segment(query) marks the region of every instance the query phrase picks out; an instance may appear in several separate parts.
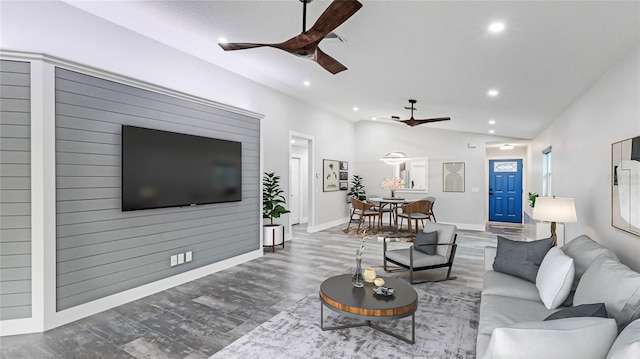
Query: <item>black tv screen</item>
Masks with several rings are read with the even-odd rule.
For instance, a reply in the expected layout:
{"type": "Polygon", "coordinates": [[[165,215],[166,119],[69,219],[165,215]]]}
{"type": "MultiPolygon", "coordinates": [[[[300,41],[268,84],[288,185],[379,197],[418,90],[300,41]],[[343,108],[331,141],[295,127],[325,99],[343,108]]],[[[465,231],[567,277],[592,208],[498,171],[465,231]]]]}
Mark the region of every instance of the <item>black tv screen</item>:
{"type": "Polygon", "coordinates": [[[124,125],[122,129],[122,210],[124,211],[225,202],[241,201],[241,143],[237,142],[124,125]]]}

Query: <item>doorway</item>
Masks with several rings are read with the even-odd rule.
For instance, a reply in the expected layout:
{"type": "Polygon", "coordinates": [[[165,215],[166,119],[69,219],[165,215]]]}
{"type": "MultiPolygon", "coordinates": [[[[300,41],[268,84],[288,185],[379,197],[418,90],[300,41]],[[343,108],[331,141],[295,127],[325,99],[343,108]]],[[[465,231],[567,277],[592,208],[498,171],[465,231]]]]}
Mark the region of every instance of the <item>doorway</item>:
{"type": "Polygon", "coordinates": [[[522,223],[522,176],[523,168],[521,159],[504,159],[499,160],[489,160],[489,221],[515,223],[522,223]]]}
{"type": "Polygon", "coordinates": [[[290,194],[289,198],[290,220],[291,225],[295,225],[300,223],[300,219],[302,211],[302,208],[300,199],[301,177],[301,163],[302,159],[300,157],[293,155],[290,160],[290,194]]]}
{"type": "Polygon", "coordinates": [[[313,137],[295,132],[290,132],[289,161],[289,183],[287,203],[288,208],[291,212],[289,216],[289,226],[307,223],[307,231],[314,226],[313,211],[314,194],[313,169],[313,137]]]}

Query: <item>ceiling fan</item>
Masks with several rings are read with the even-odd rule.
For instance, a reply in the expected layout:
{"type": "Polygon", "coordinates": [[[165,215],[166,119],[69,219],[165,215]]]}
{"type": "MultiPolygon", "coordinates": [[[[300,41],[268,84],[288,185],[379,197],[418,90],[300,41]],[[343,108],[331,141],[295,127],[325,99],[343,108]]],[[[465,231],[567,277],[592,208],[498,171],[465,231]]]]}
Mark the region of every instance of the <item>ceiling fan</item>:
{"type": "Polygon", "coordinates": [[[427,123],[443,121],[447,121],[450,120],[450,117],[433,118],[427,119],[414,119],[413,112],[414,110],[418,110],[414,106],[417,100],[413,99],[408,100],[412,107],[406,107],[404,108],[411,111],[411,118],[406,120],[400,120],[398,116],[392,116],[391,118],[399,122],[402,122],[411,127],[427,123]]]}
{"type": "Polygon", "coordinates": [[[313,0],[300,0],[303,4],[303,32],[295,37],[281,43],[266,44],[262,43],[218,43],[226,51],[247,49],[261,47],[271,47],[286,51],[297,56],[308,58],[316,62],[325,69],[333,74],[336,74],[347,69],[346,67],[339,62],[322,51],[318,46],[320,42],[332,31],[343,23],[361,8],[362,4],[356,0],[334,0],[330,5],[320,16],[314,25],[308,30],[306,30],[306,5],[313,0]]]}

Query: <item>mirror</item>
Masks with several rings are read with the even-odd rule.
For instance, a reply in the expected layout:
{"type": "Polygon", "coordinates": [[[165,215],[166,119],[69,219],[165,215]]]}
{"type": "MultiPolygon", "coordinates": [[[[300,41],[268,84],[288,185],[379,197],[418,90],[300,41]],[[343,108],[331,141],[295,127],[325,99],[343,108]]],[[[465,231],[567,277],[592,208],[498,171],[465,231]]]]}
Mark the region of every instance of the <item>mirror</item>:
{"type": "Polygon", "coordinates": [[[428,158],[424,157],[413,158],[401,164],[394,165],[393,174],[394,177],[399,177],[403,179],[405,183],[405,188],[400,189],[397,191],[412,192],[428,192],[428,158]]]}

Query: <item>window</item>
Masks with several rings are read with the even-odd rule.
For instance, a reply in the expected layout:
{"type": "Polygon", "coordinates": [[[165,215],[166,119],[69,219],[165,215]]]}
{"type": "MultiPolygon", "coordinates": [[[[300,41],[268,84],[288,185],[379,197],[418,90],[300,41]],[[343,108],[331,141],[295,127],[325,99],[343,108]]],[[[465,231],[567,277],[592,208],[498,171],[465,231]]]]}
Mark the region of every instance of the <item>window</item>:
{"type": "Polygon", "coordinates": [[[542,151],[543,156],[542,177],[543,186],[542,187],[542,196],[547,197],[552,196],[552,188],[551,165],[551,146],[542,151]]]}

